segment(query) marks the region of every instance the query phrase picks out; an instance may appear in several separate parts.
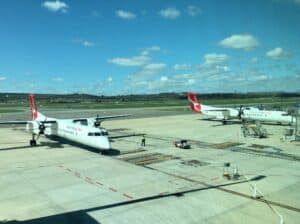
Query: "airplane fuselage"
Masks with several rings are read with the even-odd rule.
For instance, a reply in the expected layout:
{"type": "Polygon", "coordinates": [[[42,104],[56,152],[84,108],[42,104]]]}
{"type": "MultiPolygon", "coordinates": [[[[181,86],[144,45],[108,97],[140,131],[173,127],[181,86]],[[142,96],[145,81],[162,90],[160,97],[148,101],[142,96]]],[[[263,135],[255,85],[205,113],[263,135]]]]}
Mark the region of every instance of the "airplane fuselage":
{"type": "Polygon", "coordinates": [[[242,119],[247,120],[254,120],[266,122],[275,122],[280,123],[291,124],[292,122],[292,116],[283,111],[275,111],[261,110],[257,108],[246,108],[243,110],[243,114],[241,116],[242,119]]]}
{"type": "Polygon", "coordinates": [[[205,105],[201,105],[202,110],[201,111],[203,114],[211,118],[214,118],[222,120],[226,120],[238,118],[238,114],[239,114],[237,110],[236,109],[228,108],[222,108],[209,106],[205,105]]]}
{"type": "Polygon", "coordinates": [[[101,150],[107,150],[111,148],[111,147],[107,132],[104,128],[97,128],[88,123],[87,121],[84,125],[80,122],[74,122],[74,120],[68,119],[65,120],[61,119],[54,119],[50,118],[47,120],[53,120],[57,122],[51,124],[47,124],[44,134],[47,136],[57,136],[61,138],[88,146],[101,150]]]}

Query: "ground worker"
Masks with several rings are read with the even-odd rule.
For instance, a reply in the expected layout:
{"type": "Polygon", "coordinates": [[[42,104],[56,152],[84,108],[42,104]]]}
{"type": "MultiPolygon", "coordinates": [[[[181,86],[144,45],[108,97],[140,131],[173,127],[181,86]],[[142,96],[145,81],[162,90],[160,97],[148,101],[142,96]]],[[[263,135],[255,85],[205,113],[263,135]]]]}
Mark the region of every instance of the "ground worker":
{"type": "Polygon", "coordinates": [[[145,146],[146,138],[145,140],[145,135],[143,135],[141,139],[141,146],[145,146]]]}

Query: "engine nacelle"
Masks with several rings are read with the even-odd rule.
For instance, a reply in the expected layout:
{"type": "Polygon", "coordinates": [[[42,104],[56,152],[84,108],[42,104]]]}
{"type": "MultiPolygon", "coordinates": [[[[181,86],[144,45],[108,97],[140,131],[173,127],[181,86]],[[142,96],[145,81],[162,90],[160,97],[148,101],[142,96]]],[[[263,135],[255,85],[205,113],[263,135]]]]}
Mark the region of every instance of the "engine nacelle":
{"type": "Polygon", "coordinates": [[[29,122],[31,123],[27,123],[26,126],[26,131],[36,134],[39,134],[39,124],[36,122],[29,122]]]}

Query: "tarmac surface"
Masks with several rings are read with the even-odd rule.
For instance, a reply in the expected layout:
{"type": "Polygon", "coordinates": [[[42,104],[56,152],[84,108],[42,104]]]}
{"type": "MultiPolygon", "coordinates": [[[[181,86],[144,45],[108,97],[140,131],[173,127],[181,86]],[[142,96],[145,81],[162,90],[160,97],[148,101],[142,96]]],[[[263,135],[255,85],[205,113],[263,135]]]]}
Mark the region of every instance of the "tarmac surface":
{"type": "MultiPolygon", "coordinates": [[[[0,223],[212,223],[281,223],[298,223],[300,219],[300,142],[283,141],[282,137],[286,126],[272,125],[263,125],[269,134],[268,138],[262,139],[242,136],[241,124],[235,122],[224,126],[220,122],[203,120],[198,114],[185,112],[179,115],[152,112],[143,114],[140,108],[139,115],[130,119],[122,119],[107,121],[102,124],[110,133],[113,148],[105,156],[91,149],[58,142],[41,137],[36,147],[29,147],[30,134],[24,131],[24,126],[0,127],[0,223]],[[173,142],[180,139],[187,139],[192,149],[180,149],[175,147],[173,142]],[[146,135],[146,146],[141,148],[140,143],[142,134],[146,135]],[[224,167],[226,163],[230,163],[230,167],[224,167]]],[[[13,120],[13,117],[2,114],[1,120],[13,120]]],[[[82,115],[85,111],[77,111],[77,115],[82,115]]],[[[46,114],[55,117],[55,112],[46,114]]],[[[61,111],[67,118],[69,113],[61,111]]]]}

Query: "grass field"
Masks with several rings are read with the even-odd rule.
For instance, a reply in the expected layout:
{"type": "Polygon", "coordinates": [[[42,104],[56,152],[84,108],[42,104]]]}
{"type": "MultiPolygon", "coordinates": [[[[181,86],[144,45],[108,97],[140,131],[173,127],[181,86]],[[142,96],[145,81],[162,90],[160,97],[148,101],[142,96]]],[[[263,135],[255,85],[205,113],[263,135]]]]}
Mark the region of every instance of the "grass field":
{"type": "Polygon", "coordinates": [[[18,112],[22,112],[25,110],[17,109],[0,109],[0,113],[11,113],[18,112]]]}

